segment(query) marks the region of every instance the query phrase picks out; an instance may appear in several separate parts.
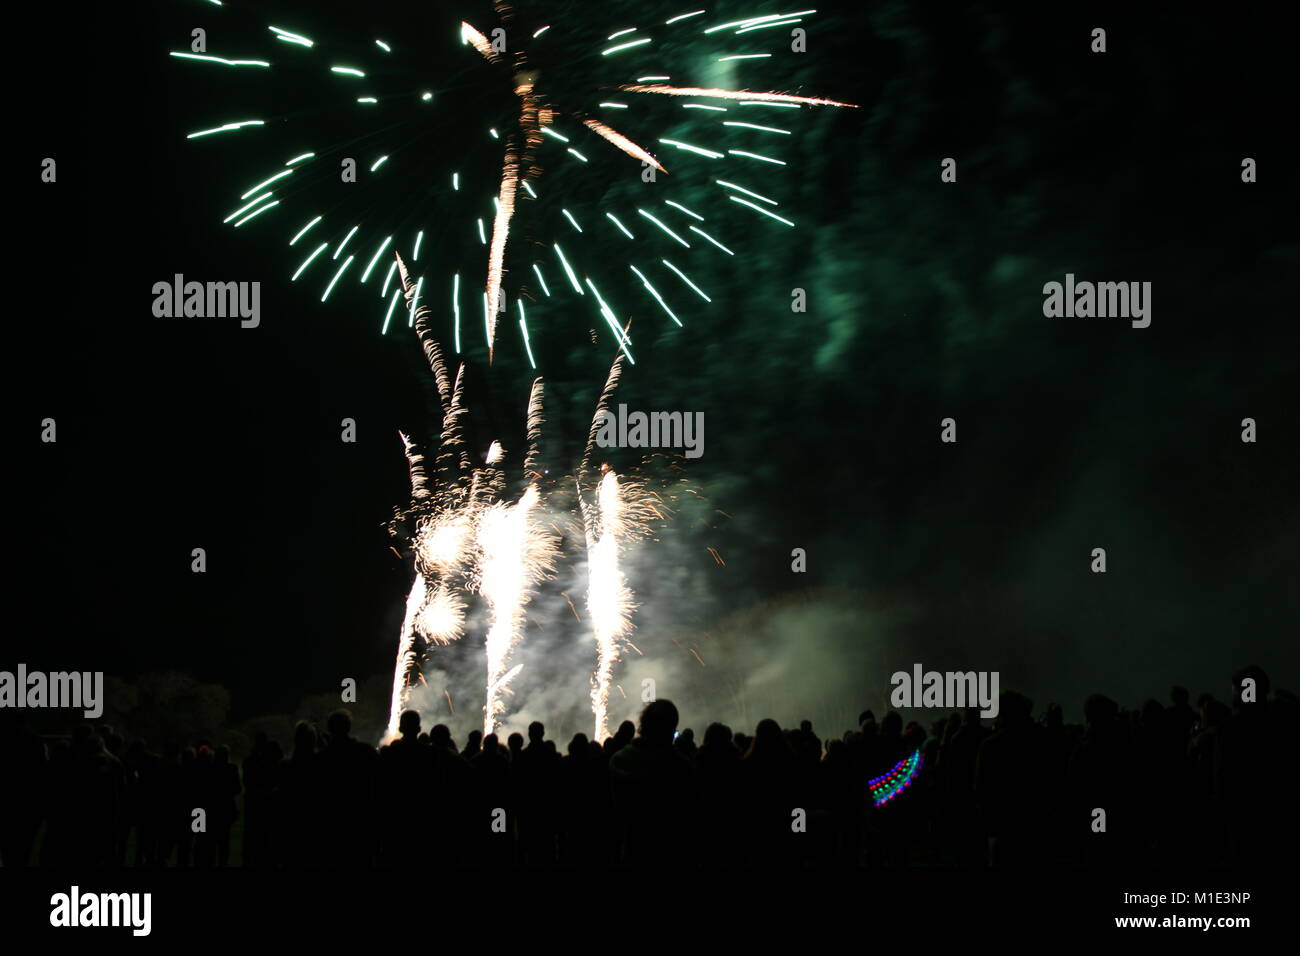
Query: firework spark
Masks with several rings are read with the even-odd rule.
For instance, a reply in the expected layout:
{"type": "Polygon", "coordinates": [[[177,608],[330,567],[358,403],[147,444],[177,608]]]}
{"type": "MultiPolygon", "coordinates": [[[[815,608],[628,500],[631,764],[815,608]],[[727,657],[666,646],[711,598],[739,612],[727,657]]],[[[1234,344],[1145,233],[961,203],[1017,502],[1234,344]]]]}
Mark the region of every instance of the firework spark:
{"type": "MultiPolygon", "coordinates": [[[[345,46],[258,22],[255,43],[269,45],[265,59],[171,52],[172,62],[203,71],[268,74],[315,68],[321,80],[319,117],[328,131],[354,127],[337,142],[303,143],[296,120],[290,131],[293,148],[242,184],[239,208],[224,221],[253,229],[282,216],[290,200],[311,195],[326,163],[350,156],[353,143],[375,143],[356,201],[335,213],[312,209],[285,234],[292,247],[310,230],[327,240],[298,260],[294,281],[309,271],[324,284],[323,303],[338,286],[368,282],[388,248],[408,250],[413,263],[434,240],[429,216],[460,217],[460,230],[476,229],[486,257],[480,274],[488,361],[493,362],[507,292],[520,300],[519,343],[534,368],[537,350],[522,312],[523,299],[533,294],[533,275],[548,300],[552,295],[537,257],[525,250],[551,246],[582,305],[596,308],[632,362],[615,316],[626,311],[595,292],[597,280],[605,288],[611,248],[592,227],[583,227],[560,193],[543,194],[544,174],[557,165],[541,149],[550,140],[558,161],[588,163],[592,157],[577,137],[596,137],[597,149],[612,147],[652,172],[669,172],[657,156],[609,121],[614,110],[642,128],[668,121],[665,97],[701,100],[682,104],[692,117],[692,134],[711,137],[706,146],[660,136],[657,142],[708,161],[683,158],[672,188],[713,180],[714,165],[769,171],[797,160],[750,148],[756,136],[792,138],[792,130],[736,120],[729,107],[853,108],[852,102],[776,91],[673,83],[669,74],[694,71],[694,43],[725,43],[744,35],[747,51],[717,57],[718,62],[738,60],[776,64],[782,52],[752,50],[753,43],[774,44],[781,29],[817,12],[757,15],[700,29],[698,9],[637,28],[618,23],[608,39],[629,37],[597,51],[567,45],[563,35],[580,36],[585,13],[521,34],[513,26],[532,12],[498,0],[480,23],[451,19],[471,67],[449,50],[375,40],[366,57],[383,57],[382,66],[340,65],[333,54],[345,46]],[[475,69],[474,84],[444,85],[438,98],[493,84],[516,95],[517,114],[481,113],[483,139],[465,138],[469,131],[438,126],[445,111],[429,112],[436,94],[424,88],[431,53],[457,75],[475,69]],[[417,154],[395,131],[416,127],[453,137],[452,149],[434,149],[434,155],[490,167],[491,195],[462,199],[460,169],[446,168],[430,182],[428,154],[417,154]],[[591,247],[561,252],[553,230],[558,227],[592,235],[591,247]],[[349,240],[353,252],[339,265],[319,265],[336,259],[349,240]],[[640,59],[646,68],[628,72],[627,59],[640,59]],[[608,100],[611,89],[628,94],[623,103],[608,100]],[[386,114],[382,123],[356,117],[358,108],[368,117],[386,114]],[[489,136],[493,142],[490,160],[481,152],[489,136]],[[718,113],[727,118],[713,125],[705,119],[718,113]],[[339,80],[349,86],[339,98],[339,80]]],[[[592,218],[640,254],[672,285],[678,281],[709,305],[713,299],[661,254],[665,240],[703,256],[736,254],[718,225],[680,224],[685,233],[647,209],[622,207],[619,191],[601,188],[606,197],[592,218]],[[636,234],[626,226],[639,214],[658,229],[636,234]]],[[[780,202],[734,183],[729,169],[723,188],[741,194],[710,199],[703,215],[670,200],[664,202],[698,221],[724,217],[740,204],[767,224],[794,227],[794,220],[774,209],[780,202]]],[[[458,256],[466,232],[451,228],[429,261],[445,265],[457,353],[461,352],[462,264],[448,261],[458,256]]],[[[230,132],[282,141],[287,121],[216,117],[188,138],[203,144],[230,132]]],[[[620,252],[623,273],[631,269],[648,300],[677,326],[683,325],[677,295],[620,252]]],[[[401,291],[389,292],[392,269],[380,284],[385,334],[401,291]]]]}

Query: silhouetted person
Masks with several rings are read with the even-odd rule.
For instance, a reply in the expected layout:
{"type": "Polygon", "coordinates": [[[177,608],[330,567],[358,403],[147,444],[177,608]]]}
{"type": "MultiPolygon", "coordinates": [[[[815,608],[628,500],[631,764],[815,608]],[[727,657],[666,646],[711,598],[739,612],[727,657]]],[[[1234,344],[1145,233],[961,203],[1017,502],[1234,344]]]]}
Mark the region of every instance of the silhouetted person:
{"type": "Polygon", "coordinates": [[[1032,720],[1030,700],[1013,691],[1002,692],[994,732],[981,743],[977,752],[974,789],[977,804],[988,838],[989,864],[995,866],[1020,866],[1039,861],[1045,849],[1042,845],[1044,805],[1039,767],[1042,754],[1042,730],[1032,720]]]}
{"type": "Polygon", "coordinates": [[[436,757],[430,745],[421,742],[419,712],[407,709],[399,716],[399,736],[381,749],[378,764],[378,787],[382,832],[382,858],[386,865],[399,864],[421,841],[424,821],[437,800],[439,785],[436,757]]]}
{"type": "Polygon", "coordinates": [[[646,705],[641,714],[639,735],[614,753],[609,764],[615,804],[623,831],[622,861],[631,864],[686,862],[693,835],[691,824],[695,813],[695,784],[693,766],[671,746],[678,719],[677,709],[670,700],[660,699],[646,705]]]}
{"type": "Polygon", "coordinates": [[[351,736],[351,714],[346,710],[340,709],[331,714],[326,723],[330,741],[314,756],[313,773],[319,804],[318,824],[320,858],[327,864],[359,867],[368,866],[374,857],[376,837],[375,829],[377,804],[375,798],[377,754],[373,748],[351,736]]]}

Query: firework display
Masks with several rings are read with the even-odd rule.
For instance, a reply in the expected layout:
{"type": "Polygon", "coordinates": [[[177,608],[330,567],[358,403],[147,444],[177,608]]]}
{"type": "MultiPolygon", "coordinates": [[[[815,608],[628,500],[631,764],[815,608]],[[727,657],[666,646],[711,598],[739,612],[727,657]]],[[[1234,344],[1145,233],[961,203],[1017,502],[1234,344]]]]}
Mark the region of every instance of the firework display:
{"type": "Polygon", "coordinates": [[[715,300],[689,273],[690,256],[734,256],[741,232],[794,227],[796,219],[780,196],[794,160],[789,144],[806,109],[851,106],[838,100],[762,88],[783,30],[815,17],[808,9],[721,20],[704,7],[601,28],[608,5],[590,5],[581,15],[557,3],[467,4],[460,20],[441,5],[402,10],[403,30],[369,38],[309,32],[310,8],[294,19],[263,22],[258,6],[231,1],[211,10],[215,52],[169,51],[183,65],[239,91],[187,136],[199,145],[236,138],[250,170],[223,222],[235,229],[278,231],[290,251],[292,280],[317,284],[322,303],[346,288],[377,298],[373,320],[381,334],[401,320],[392,251],[405,255],[415,280],[415,301],[437,301],[438,323],[458,354],[480,343],[493,358],[502,317],[517,312],[518,354],[536,369],[539,329],[530,330],[526,304],[560,306],[542,313],[549,327],[559,310],[599,319],[628,362],[634,363],[632,340],[620,315],[630,308],[656,310],[678,327],[689,308],[715,300]],[[292,109],[275,97],[281,73],[296,83],[292,109]],[[240,83],[212,73],[259,74],[240,83]]]}

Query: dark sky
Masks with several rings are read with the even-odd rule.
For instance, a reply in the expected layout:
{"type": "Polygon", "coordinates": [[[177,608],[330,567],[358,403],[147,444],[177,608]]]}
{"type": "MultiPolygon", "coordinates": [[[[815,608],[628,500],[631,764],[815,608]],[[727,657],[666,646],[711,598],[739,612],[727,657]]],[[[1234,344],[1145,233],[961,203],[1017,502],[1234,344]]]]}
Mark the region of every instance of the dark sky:
{"type": "MultiPolygon", "coordinates": [[[[814,19],[808,53],[770,67],[802,89],[861,104],[862,109],[803,116],[784,187],[799,227],[782,232],[731,221],[737,257],[692,272],[715,292],[713,308],[689,310],[679,331],[648,310],[629,313],[640,349],[622,396],[633,407],[704,411],[707,454],[687,472],[711,504],[732,516],[712,530],[684,520],[662,530],[671,570],[647,562],[648,639],[675,628],[727,630],[728,617],[811,587],[845,640],[822,656],[800,656],[816,614],[765,637],[742,667],[781,666],[861,683],[863,701],[878,706],[890,672],[912,665],[1002,670],[1004,684],[1076,709],[1084,693],[1102,688],[1131,705],[1176,683],[1221,692],[1233,667],[1259,661],[1281,685],[1295,687],[1299,518],[1295,497],[1300,405],[1296,400],[1297,187],[1285,141],[1295,85],[1291,36],[1259,8],[1036,5],[1011,12],[997,5],[870,3],[814,19]],[[1081,279],[1153,282],[1153,325],[1136,330],[1120,319],[1045,319],[1041,287],[1070,271],[1081,279]],[[1092,548],[1107,548],[1108,574],[1088,573],[1092,548]],[[958,444],[939,443],[940,419],[958,420],[958,444]],[[1108,52],[1088,52],[1092,27],[1108,29],[1108,52]],[[791,548],[808,549],[808,573],[790,573],[791,548]],[[957,158],[958,182],[940,183],[940,159],[957,158]],[[809,291],[807,314],[789,312],[794,286],[809,291]],[[1245,416],[1258,420],[1258,444],[1238,440],[1245,416]],[[1244,156],[1258,159],[1259,182],[1240,182],[1244,156]],[[839,611],[860,608],[863,641],[839,611]]],[[[296,262],[279,236],[304,206],[268,230],[235,233],[219,222],[264,166],[243,142],[206,149],[183,138],[227,102],[256,103],[252,79],[209,70],[201,83],[164,54],[185,44],[185,3],[108,8],[82,52],[46,59],[19,100],[21,227],[12,229],[10,338],[11,430],[17,613],[6,656],[44,669],[181,670],[231,688],[236,717],[289,708],[299,697],[389,669],[408,575],[381,526],[407,492],[396,428],[427,429],[428,392],[413,337],[378,335],[372,300],[319,298],[287,278],[296,262]],[[178,272],[202,280],[261,280],[263,327],[242,331],[234,321],[154,319],[150,286],[178,272]],[[37,159],[58,158],[58,184],[36,183],[37,159]],[[37,443],[38,423],[58,419],[58,445],[37,443]],[[207,548],[209,573],[190,573],[190,548],[207,548]],[[338,442],[343,416],[358,420],[358,444],[338,442]]],[[[558,474],[570,469],[612,350],[589,313],[539,305],[533,319],[553,405],[547,449],[558,474]]],[[[530,378],[514,347],[489,369],[471,352],[477,435],[517,429],[530,378]]],[[[481,161],[458,137],[491,98],[448,81],[447,129],[420,129],[402,142],[427,153],[431,178],[481,161]]],[[[409,47],[423,35],[389,3],[365,6],[409,47]]],[[[277,78],[277,112],[297,116],[315,89],[277,78]]],[[[595,209],[604,164],[586,181],[552,180],[595,209]]],[[[47,7],[13,35],[54,36],[59,12],[47,7]]],[[[314,25],[327,36],[336,5],[312,3],[314,25]]],[[[719,16],[767,12],[763,4],[722,3],[719,16]]],[[[614,3],[594,34],[624,26],[614,3]]],[[[333,128],[327,113],[301,119],[313,131],[333,128]]],[[[479,252],[444,236],[452,255],[479,252]]]]}

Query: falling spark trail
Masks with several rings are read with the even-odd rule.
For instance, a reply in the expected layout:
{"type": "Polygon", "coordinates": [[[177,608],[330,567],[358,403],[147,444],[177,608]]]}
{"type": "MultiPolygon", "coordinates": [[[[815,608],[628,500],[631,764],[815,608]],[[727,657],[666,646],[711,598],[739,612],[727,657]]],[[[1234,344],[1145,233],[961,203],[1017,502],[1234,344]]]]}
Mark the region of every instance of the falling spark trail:
{"type": "Polygon", "coordinates": [[[745,101],[817,106],[832,106],[850,108],[857,108],[856,104],[821,98],[807,97],[771,92],[740,91],[712,88],[676,87],[659,84],[637,84],[624,84],[618,87],[621,91],[677,96],[687,96],[745,101]]]}

